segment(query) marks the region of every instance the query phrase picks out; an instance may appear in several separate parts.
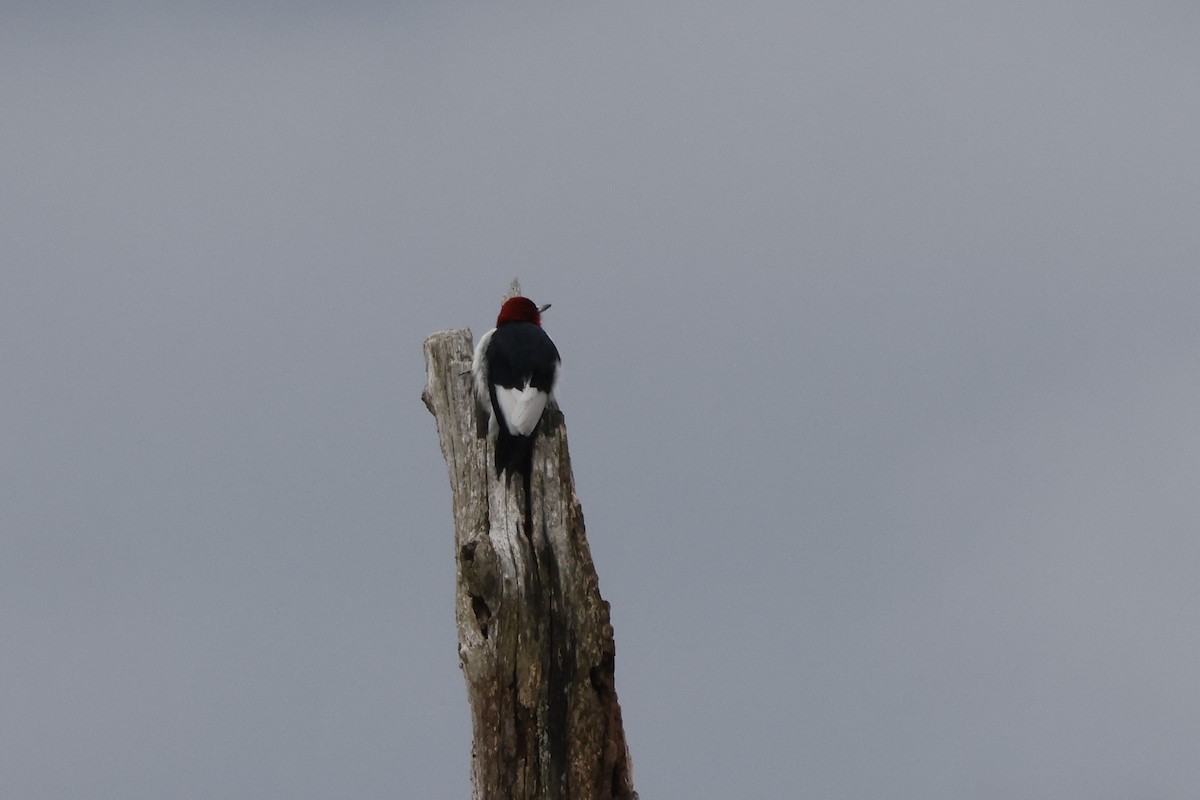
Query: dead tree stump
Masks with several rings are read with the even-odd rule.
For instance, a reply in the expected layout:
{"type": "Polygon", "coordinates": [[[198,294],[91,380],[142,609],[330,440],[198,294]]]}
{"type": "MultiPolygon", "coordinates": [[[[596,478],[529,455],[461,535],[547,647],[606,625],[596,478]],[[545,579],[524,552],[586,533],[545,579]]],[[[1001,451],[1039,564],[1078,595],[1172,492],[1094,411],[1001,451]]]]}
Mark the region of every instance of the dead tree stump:
{"type": "Polygon", "coordinates": [[[456,607],[460,665],[465,677],[473,725],[472,772],[473,800],[637,800],[614,681],[614,644],[608,604],[601,597],[573,481],[563,418],[555,404],[547,409],[535,447],[531,488],[532,533],[527,537],[522,522],[524,499],[520,481],[497,480],[491,465],[491,445],[477,434],[470,375],[472,339],[469,329],[435,332],[424,343],[428,382],[421,398],[435,417],[441,448],[449,469],[455,527],[456,607]]]}

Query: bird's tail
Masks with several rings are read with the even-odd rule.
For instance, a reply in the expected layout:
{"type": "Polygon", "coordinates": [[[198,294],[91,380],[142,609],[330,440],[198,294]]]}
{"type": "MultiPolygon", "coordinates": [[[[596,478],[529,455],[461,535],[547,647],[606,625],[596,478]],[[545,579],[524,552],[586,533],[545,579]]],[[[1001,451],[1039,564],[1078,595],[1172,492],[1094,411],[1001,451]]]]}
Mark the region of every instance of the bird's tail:
{"type": "Polygon", "coordinates": [[[497,479],[504,475],[509,484],[514,476],[520,475],[524,492],[524,528],[528,537],[532,533],[532,509],[531,482],[534,436],[515,436],[510,434],[501,425],[494,443],[495,466],[497,479]]]}

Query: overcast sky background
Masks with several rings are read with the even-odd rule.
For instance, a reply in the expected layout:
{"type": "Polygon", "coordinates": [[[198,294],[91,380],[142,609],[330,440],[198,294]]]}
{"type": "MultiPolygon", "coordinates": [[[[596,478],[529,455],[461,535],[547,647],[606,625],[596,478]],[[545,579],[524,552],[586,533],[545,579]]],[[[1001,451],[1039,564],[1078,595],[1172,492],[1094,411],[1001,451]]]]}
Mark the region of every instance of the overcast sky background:
{"type": "Polygon", "coordinates": [[[15,3],[0,18],[0,796],[25,799],[468,798],[469,717],[454,641],[451,497],[432,419],[421,404],[423,337],[445,327],[489,328],[512,276],[540,303],[565,362],[560,390],[590,542],[617,631],[617,683],[642,798],[1181,799],[1200,790],[1200,85],[1200,12],[1194,3],[697,3],[432,3],[211,3],[188,10],[133,4],[15,3]]]}

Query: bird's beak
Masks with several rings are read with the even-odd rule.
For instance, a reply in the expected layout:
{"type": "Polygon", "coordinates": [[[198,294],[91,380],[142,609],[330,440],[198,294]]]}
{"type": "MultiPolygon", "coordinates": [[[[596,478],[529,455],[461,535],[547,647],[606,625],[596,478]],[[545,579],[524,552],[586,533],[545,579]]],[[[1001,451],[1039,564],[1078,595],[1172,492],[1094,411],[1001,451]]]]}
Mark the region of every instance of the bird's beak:
{"type": "Polygon", "coordinates": [[[538,307],[538,312],[539,314],[544,312],[552,306],[548,303],[538,307]]]}

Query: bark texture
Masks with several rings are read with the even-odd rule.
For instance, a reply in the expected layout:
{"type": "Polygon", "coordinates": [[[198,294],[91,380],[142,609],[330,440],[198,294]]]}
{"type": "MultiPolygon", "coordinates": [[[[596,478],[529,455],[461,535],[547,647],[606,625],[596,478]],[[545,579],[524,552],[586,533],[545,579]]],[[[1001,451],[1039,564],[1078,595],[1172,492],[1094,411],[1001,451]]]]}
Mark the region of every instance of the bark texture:
{"type": "Polygon", "coordinates": [[[524,499],[520,481],[497,480],[491,467],[491,447],[476,429],[470,374],[473,338],[467,329],[433,333],[424,343],[428,382],[422,398],[436,420],[441,448],[449,469],[455,525],[456,607],[460,662],[466,681],[473,725],[472,778],[474,800],[637,800],[614,682],[614,644],[608,604],[601,597],[573,481],[563,417],[555,405],[548,407],[534,451],[532,482],[532,533],[527,537],[522,522],[524,499]]]}

